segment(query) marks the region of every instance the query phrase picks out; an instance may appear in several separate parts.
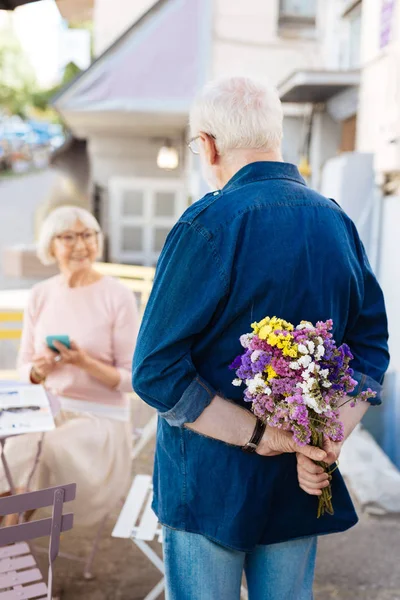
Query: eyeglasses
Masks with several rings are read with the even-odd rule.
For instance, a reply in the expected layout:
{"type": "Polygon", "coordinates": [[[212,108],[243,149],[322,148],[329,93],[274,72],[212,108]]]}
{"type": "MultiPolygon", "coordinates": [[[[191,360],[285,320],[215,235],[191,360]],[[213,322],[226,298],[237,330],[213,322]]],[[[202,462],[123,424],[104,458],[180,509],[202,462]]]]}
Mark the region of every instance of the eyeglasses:
{"type": "Polygon", "coordinates": [[[78,241],[78,238],[81,238],[84,244],[88,246],[95,244],[97,240],[98,232],[92,231],[85,231],[81,233],[70,232],[66,233],[56,236],[56,239],[59,239],[64,245],[68,247],[72,247],[76,245],[78,241]]]}
{"type": "MultiPolygon", "coordinates": [[[[200,148],[198,140],[201,138],[201,134],[190,139],[187,143],[187,145],[191,151],[194,155],[199,155],[200,153],[200,148]]],[[[211,134],[206,134],[210,137],[215,140],[215,136],[211,134]]]]}

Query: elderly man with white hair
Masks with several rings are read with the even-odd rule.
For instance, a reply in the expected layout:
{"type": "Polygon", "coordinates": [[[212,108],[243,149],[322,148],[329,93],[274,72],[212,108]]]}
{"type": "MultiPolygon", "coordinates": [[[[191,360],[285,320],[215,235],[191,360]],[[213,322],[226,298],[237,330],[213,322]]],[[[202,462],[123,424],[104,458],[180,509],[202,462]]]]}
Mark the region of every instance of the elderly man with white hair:
{"type": "MultiPolygon", "coordinates": [[[[283,113],[276,91],[245,78],[236,77],[207,85],[196,101],[191,112],[191,149],[200,154],[205,176],[214,191],[188,208],[168,237],[158,264],[154,287],[140,330],[134,361],[133,386],[140,396],[159,411],[154,480],[154,508],[164,528],[164,547],[168,600],[238,600],[242,575],[245,570],[250,600],[311,600],[317,536],[346,530],[358,520],[339,470],[332,473],[332,489],[335,514],[317,518],[317,497],[329,483],[328,475],[312,461],[335,462],[341,446],[328,441],[324,450],[296,445],[290,433],[268,427],[252,414],[239,388],[233,386],[228,366],[241,349],[239,339],[252,322],[273,314],[292,322],[333,319],[336,343],[347,342],[355,358],[352,365],[358,385],[354,393],[370,388],[378,394],[371,403],[380,403],[381,386],[388,363],[386,312],[383,297],[353,223],[335,202],[309,189],[294,165],[283,162],[281,152],[283,113]]],[[[369,406],[363,403],[354,408],[344,405],[340,412],[347,438],[369,406]]]]}

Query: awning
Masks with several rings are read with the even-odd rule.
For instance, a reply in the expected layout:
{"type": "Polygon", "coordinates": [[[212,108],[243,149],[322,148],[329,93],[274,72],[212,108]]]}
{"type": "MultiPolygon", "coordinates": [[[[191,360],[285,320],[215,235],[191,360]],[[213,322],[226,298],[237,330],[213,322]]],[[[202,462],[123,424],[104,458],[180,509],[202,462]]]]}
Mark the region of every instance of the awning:
{"type": "Polygon", "coordinates": [[[13,10],[18,7],[22,5],[38,1],[39,0],[0,0],[0,10],[13,10]]]}
{"type": "Polygon", "coordinates": [[[85,139],[92,130],[126,130],[130,128],[147,132],[164,130],[169,126],[173,131],[182,130],[187,126],[189,109],[196,94],[207,79],[207,63],[212,41],[210,23],[213,0],[158,0],[109,48],[93,62],[90,67],[62,89],[55,97],[52,102],[76,137],[85,139]]]}
{"type": "Polygon", "coordinates": [[[334,96],[350,88],[358,86],[360,82],[360,75],[359,71],[311,71],[301,70],[293,73],[278,86],[279,94],[282,102],[295,103],[325,103],[334,96]]]}

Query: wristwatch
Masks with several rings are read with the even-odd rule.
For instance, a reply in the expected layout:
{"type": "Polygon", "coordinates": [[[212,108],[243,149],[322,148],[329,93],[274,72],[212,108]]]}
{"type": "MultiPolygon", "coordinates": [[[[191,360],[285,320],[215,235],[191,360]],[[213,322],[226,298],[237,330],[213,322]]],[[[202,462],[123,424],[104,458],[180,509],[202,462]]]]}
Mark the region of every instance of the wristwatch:
{"type": "Polygon", "coordinates": [[[255,453],[260,443],[266,428],[266,423],[261,420],[262,419],[257,418],[255,428],[253,432],[252,436],[245,446],[242,447],[243,452],[250,453],[255,453]]]}

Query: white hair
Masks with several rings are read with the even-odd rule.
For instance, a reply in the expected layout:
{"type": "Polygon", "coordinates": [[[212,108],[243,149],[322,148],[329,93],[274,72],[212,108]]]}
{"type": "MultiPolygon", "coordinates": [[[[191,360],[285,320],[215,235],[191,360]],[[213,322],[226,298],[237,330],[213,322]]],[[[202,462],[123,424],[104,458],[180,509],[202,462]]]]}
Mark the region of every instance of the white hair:
{"type": "Polygon", "coordinates": [[[212,135],[215,139],[218,152],[222,155],[233,149],[252,149],[266,152],[279,150],[282,139],[283,115],[282,105],[275,87],[264,85],[246,77],[232,77],[212,82],[206,85],[193,104],[190,114],[190,124],[191,134],[194,138],[201,132],[212,135]]]}
{"type": "Polygon", "coordinates": [[[52,211],[43,222],[40,232],[37,247],[37,254],[42,264],[47,265],[55,264],[56,260],[52,252],[52,243],[55,237],[74,227],[78,221],[88,228],[98,232],[98,257],[102,256],[103,248],[104,238],[99,224],[95,217],[88,211],[82,208],[75,206],[62,206],[52,211]]]}

